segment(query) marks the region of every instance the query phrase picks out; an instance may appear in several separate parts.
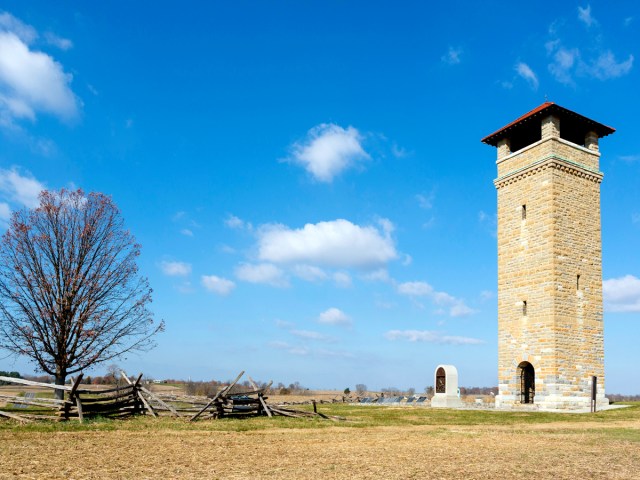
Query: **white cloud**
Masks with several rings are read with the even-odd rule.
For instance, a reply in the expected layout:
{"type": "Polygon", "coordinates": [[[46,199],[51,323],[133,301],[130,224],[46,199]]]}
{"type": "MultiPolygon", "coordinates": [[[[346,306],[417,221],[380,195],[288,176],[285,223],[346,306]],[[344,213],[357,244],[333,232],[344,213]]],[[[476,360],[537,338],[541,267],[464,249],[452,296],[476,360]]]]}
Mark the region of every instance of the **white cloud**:
{"type": "Polygon", "coordinates": [[[184,228],[186,229],[180,229],[180,233],[185,236],[193,237],[194,235],[192,230],[184,228]]]}
{"type": "Polygon", "coordinates": [[[404,340],[411,342],[423,342],[440,344],[459,345],[475,345],[485,343],[482,340],[468,337],[443,335],[442,333],[434,331],[416,330],[391,330],[386,333],[385,336],[389,341],[404,340]]]}
{"type": "MultiPolygon", "coordinates": [[[[594,78],[603,81],[620,77],[629,73],[633,66],[634,56],[629,54],[626,59],[619,61],[611,50],[605,48],[600,34],[595,36],[591,41],[591,45],[584,45],[582,49],[565,47],[558,35],[563,30],[554,26],[548,30],[552,38],[545,43],[547,55],[551,57],[551,61],[548,66],[549,71],[558,82],[568,85],[575,85],[575,77],[594,78]]],[[[588,27],[598,24],[591,15],[590,5],[585,8],[578,7],[579,17],[588,27]]]]}
{"type": "Polygon", "coordinates": [[[450,65],[455,65],[461,63],[461,56],[463,51],[461,47],[457,47],[449,46],[447,53],[441,57],[442,62],[446,63],[450,65]]]}
{"type": "Polygon", "coordinates": [[[0,168],[0,197],[12,202],[16,203],[21,207],[36,208],[39,204],[38,197],[41,191],[46,189],[44,185],[28,173],[23,176],[15,167],[10,170],[5,170],[0,168]]]}
{"type": "Polygon", "coordinates": [[[396,158],[403,158],[409,155],[410,153],[405,148],[401,147],[394,143],[393,143],[391,147],[391,151],[392,155],[396,158]]]}
{"type": "Polygon", "coordinates": [[[352,283],[352,281],[350,275],[344,272],[336,272],[333,276],[334,281],[338,287],[343,288],[347,288],[351,287],[352,283]]]}
{"type": "Polygon", "coordinates": [[[35,122],[37,112],[47,112],[67,121],[77,116],[80,103],[70,88],[72,75],[65,72],[61,64],[57,62],[49,55],[39,51],[32,50],[29,45],[37,36],[35,30],[6,13],[0,17],[0,122],[6,126],[12,125],[15,119],[28,119],[35,122]]]}
{"type": "Polygon", "coordinates": [[[4,13],[0,14],[0,31],[8,32],[12,32],[22,41],[26,44],[32,44],[38,37],[38,33],[32,26],[25,24],[5,11],[4,13]]]}
{"type": "Polygon", "coordinates": [[[516,64],[515,69],[519,76],[526,80],[530,86],[533,90],[537,90],[539,85],[538,79],[536,75],[530,67],[526,63],[520,62],[516,64]]]}
{"type": "Polygon", "coordinates": [[[400,294],[411,296],[428,296],[432,294],[434,290],[432,286],[425,282],[406,282],[398,285],[397,289],[400,294]]]}
{"type": "Polygon", "coordinates": [[[294,144],[291,148],[291,154],[289,161],[301,165],[318,181],[331,183],[334,178],[345,170],[353,166],[359,161],[369,159],[369,155],[362,146],[362,137],[358,130],[350,126],[346,129],[334,124],[320,124],[309,131],[304,141],[294,144]]]}
{"type": "Polygon", "coordinates": [[[296,337],[301,338],[305,340],[309,340],[329,342],[333,341],[333,338],[319,332],[306,330],[299,330],[293,329],[295,330],[290,330],[290,334],[296,337]]]}
{"type": "Polygon", "coordinates": [[[65,51],[73,47],[73,43],[70,39],[63,38],[51,32],[45,32],[44,36],[47,43],[65,51]]]}
{"type": "Polygon", "coordinates": [[[454,318],[459,317],[465,317],[476,313],[476,310],[472,309],[462,302],[458,301],[450,308],[449,315],[454,318]]]}
{"type": "Polygon", "coordinates": [[[600,80],[606,80],[619,77],[627,74],[632,69],[634,58],[632,54],[624,61],[618,62],[613,54],[609,49],[608,51],[603,52],[587,67],[587,71],[594,77],[600,80]]]}
{"type": "Polygon", "coordinates": [[[229,294],[236,286],[234,282],[230,280],[214,275],[203,275],[201,278],[201,282],[204,287],[208,290],[219,295],[225,296],[229,294]]]}
{"type": "Polygon", "coordinates": [[[191,272],[192,268],[190,264],[184,262],[176,261],[161,261],[160,267],[163,273],[168,276],[188,276],[191,272]]]}
{"type": "Polygon", "coordinates": [[[245,222],[241,219],[238,217],[233,215],[229,215],[229,217],[225,220],[225,224],[228,228],[235,229],[242,229],[246,228],[250,229],[251,228],[251,224],[245,222]]]}
{"type": "Polygon", "coordinates": [[[577,7],[578,11],[578,19],[582,22],[588,27],[590,27],[595,24],[597,24],[597,22],[591,14],[591,9],[590,5],[583,8],[579,6],[577,7]]]}
{"type": "MultiPolygon", "coordinates": [[[[418,297],[425,297],[430,299],[434,305],[448,308],[447,314],[453,317],[464,317],[477,312],[465,304],[463,300],[457,298],[447,293],[434,290],[432,286],[425,282],[417,281],[415,282],[407,282],[398,284],[396,288],[400,294],[415,298],[418,297]]],[[[441,313],[445,313],[446,310],[442,309],[441,313]]]]}
{"type": "Polygon", "coordinates": [[[605,280],[603,282],[603,287],[604,307],[606,311],[613,312],[640,312],[640,279],[632,275],[627,275],[622,277],[605,280]]]}
{"type": "Polygon", "coordinates": [[[361,277],[368,281],[373,281],[388,282],[391,280],[387,269],[383,268],[366,273],[361,277]]]}
{"type": "Polygon", "coordinates": [[[297,265],[292,268],[294,274],[298,277],[304,280],[311,282],[316,282],[325,280],[329,277],[323,270],[318,267],[309,265],[297,265]]]}
{"type": "MultiPolygon", "coordinates": [[[[358,226],[342,218],[334,221],[306,224],[303,228],[294,230],[282,225],[264,226],[259,233],[259,258],[273,263],[291,263],[314,264],[341,268],[352,267],[370,268],[382,265],[398,257],[394,243],[387,230],[381,231],[372,226],[358,226]]],[[[386,223],[384,228],[391,228],[386,223]]]]}
{"type": "Polygon", "coordinates": [[[351,318],[346,314],[342,311],[337,308],[333,307],[325,311],[320,314],[318,318],[318,322],[323,324],[336,325],[347,325],[351,324],[351,318]]]}
{"type": "Polygon", "coordinates": [[[238,279],[251,283],[267,284],[277,287],[287,287],[289,284],[282,270],[272,264],[267,263],[257,264],[245,264],[238,265],[235,270],[235,274],[238,279]]]}

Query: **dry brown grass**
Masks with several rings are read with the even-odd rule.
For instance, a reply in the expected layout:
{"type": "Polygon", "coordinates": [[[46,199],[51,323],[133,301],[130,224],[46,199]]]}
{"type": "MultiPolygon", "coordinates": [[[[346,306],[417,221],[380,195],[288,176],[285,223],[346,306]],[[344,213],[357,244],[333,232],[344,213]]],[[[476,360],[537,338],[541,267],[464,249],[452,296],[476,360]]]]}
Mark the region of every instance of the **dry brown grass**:
{"type": "MultiPolygon", "coordinates": [[[[335,478],[373,478],[504,479],[520,477],[543,479],[632,479],[640,477],[640,415],[582,420],[574,422],[573,417],[558,417],[558,421],[532,422],[531,417],[521,423],[501,424],[496,415],[496,423],[469,425],[468,413],[464,424],[457,425],[450,420],[447,424],[374,426],[360,427],[308,423],[304,419],[283,429],[267,422],[265,429],[242,431],[240,421],[233,431],[219,431],[223,421],[192,424],[157,423],[150,419],[137,420],[132,423],[109,425],[116,430],[42,431],[20,427],[0,429],[0,478],[71,478],[75,479],[184,478],[288,478],[304,479],[335,478]]],[[[431,408],[413,412],[401,409],[409,415],[430,415],[431,408]]],[[[354,414],[365,415],[383,407],[368,409],[354,409],[354,414]]]]}

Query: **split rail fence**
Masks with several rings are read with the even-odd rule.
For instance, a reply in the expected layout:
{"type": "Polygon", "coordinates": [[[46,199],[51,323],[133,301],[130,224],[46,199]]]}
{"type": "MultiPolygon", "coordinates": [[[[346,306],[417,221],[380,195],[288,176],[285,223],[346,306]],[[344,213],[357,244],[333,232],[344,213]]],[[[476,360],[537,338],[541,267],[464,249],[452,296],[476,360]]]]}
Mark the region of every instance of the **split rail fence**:
{"type": "Polygon", "coordinates": [[[30,398],[13,395],[0,395],[0,402],[13,403],[14,407],[27,406],[29,410],[17,412],[0,411],[0,417],[10,418],[25,423],[35,420],[65,420],[76,419],[81,422],[87,418],[103,417],[108,418],[122,418],[134,415],[171,416],[178,418],[186,418],[192,421],[209,418],[261,416],[314,417],[337,420],[342,418],[329,416],[318,412],[314,401],[313,412],[293,409],[287,406],[267,404],[267,394],[272,382],[260,389],[248,375],[252,390],[231,394],[233,388],[244,374],[244,370],[228,385],[224,387],[212,398],[182,395],[162,394],[147,389],[142,383],[142,373],[134,381],[128,377],[125,372],[120,372],[127,385],[104,389],[93,389],[83,388],[82,383],[83,373],[72,379],[71,385],[56,385],[9,377],[0,376],[0,381],[42,389],[64,391],[64,399],[41,397],[30,398]]]}

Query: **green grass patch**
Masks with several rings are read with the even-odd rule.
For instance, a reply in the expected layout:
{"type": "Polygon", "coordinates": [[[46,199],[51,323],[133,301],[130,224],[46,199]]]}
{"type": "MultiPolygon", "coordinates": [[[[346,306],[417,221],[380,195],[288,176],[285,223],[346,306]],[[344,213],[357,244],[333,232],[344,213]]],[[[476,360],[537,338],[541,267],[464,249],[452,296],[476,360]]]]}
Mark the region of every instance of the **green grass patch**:
{"type": "MultiPolygon", "coordinates": [[[[110,431],[114,430],[135,431],[170,430],[247,432],[281,428],[286,429],[319,429],[335,427],[366,428],[409,426],[513,426],[515,430],[526,430],[527,425],[563,423],[590,423],[589,428],[593,428],[593,423],[631,422],[640,420],[640,402],[630,402],[630,407],[589,414],[575,414],[540,412],[522,412],[417,408],[399,408],[379,406],[361,406],[345,404],[332,404],[318,405],[318,411],[327,415],[342,417],[346,420],[337,422],[318,418],[259,417],[211,419],[203,419],[190,423],[187,418],[183,418],[140,416],[123,419],[96,418],[87,420],[81,424],[75,420],[64,422],[45,421],[26,424],[0,419],[0,430],[47,432],[76,431],[110,431]]],[[[610,427],[596,430],[606,436],[640,443],[640,431],[632,428],[610,427]]],[[[26,413],[24,409],[4,408],[17,414],[26,413]]],[[[296,409],[311,411],[313,406],[295,406],[296,409]]],[[[35,413],[30,408],[28,413],[35,413]]]]}

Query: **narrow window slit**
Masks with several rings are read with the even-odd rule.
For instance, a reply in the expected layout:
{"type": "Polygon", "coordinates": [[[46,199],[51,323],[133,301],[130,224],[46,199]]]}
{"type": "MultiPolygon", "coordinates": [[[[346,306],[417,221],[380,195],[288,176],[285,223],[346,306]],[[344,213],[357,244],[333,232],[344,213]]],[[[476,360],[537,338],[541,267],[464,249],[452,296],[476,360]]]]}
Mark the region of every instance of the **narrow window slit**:
{"type": "Polygon", "coordinates": [[[527,315],[527,302],[525,299],[522,303],[522,315],[525,316],[527,315]]]}
{"type": "Polygon", "coordinates": [[[527,212],[526,208],[526,204],[523,204],[521,209],[522,215],[522,220],[526,220],[527,212]]]}

